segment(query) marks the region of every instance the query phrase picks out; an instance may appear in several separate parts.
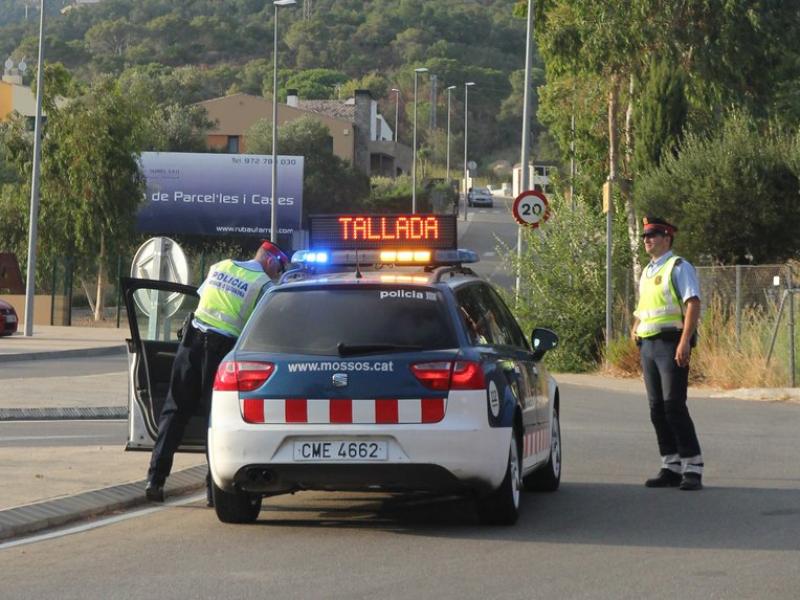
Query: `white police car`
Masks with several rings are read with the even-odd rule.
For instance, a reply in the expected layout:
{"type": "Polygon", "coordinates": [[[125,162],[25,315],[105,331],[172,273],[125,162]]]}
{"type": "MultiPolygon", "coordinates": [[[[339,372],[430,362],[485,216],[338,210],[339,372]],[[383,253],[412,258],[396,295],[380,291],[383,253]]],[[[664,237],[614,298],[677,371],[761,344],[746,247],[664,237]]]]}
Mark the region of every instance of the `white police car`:
{"type": "MultiPolygon", "coordinates": [[[[263,496],[306,490],[421,491],[469,494],[475,498],[480,519],[487,524],[512,524],[518,517],[521,489],[554,490],[560,485],[561,465],[558,388],[541,363],[543,355],[557,344],[557,336],[547,329],[536,329],[528,340],[500,296],[463,264],[478,260],[472,251],[455,250],[455,217],[442,215],[315,217],[311,227],[311,250],[294,253],[293,262],[301,267],[290,273],[260,301],[233,351],[224,359],[216,376],[208,435],[209,459],[217,517],[224,522],[251,522],[258,517],[263,496]]],[[[155,361],[168,350],[156,341],[146,344],[142,354],[155,361]]],[[[151,408],[138,417],[153,426],[157,412],[151,408]]],[[[167,362],[156,367],[162,374],[167,362]]]]}

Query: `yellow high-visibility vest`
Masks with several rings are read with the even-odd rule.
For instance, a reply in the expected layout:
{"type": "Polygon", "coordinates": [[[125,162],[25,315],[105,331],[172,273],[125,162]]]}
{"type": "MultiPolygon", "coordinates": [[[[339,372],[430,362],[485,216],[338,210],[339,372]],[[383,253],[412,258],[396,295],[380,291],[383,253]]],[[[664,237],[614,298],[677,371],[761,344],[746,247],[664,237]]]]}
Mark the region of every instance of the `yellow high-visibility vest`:
{"type": "Polygon", "coordinates": [[[254,308],[263,286],[272,282],[261,268],[257,271],[237,265],[231,260],[224,260],[213,265],[209,271],[195,316],[203,322],[213,327],[238,337],[254,308]]]}
{"type": "Polygon", "coordinates": [[[639,321],[636,331],[636,335],[641,338],[652,337],[666,330],[679,331],[683,329],[683,311],[681,301],[674,287],[671,276],[674,266],[680,258],[673,255],[653,273],[648,275],[646,268],[640,279],[639,292],[639,300],[635,314],[639,321]]]}

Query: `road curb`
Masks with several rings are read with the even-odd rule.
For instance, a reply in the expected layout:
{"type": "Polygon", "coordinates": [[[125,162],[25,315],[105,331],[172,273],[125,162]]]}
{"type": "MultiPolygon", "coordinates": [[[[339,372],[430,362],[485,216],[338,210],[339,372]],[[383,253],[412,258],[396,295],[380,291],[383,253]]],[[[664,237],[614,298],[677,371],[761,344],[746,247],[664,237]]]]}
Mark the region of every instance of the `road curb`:
{"type": "MultiPolygon", "coordinates": [[[[103,488],[53,500],[41,502],[0,511],[0,541],[64,525],[74,521],[96,517],[115,511],[126,509],[150,503],[145,499],[144,492],[146,481],[142,481],[103,488]]],[[[200,465],[172,473],[165,487],[165,496],[181,495],[204,488],[207,469],[206,465],[200,465]]]]}
{"type": "Polygon", "coordinates": [[[106,356],[125,353],[126,349],[125,345],[117,345],[113,346],[78,349],[37,352],[31,352],[7,354],[0,354],[0,363],[27,360],[41,360],[59,358],[106,356]]]}
{"type": "Polygon", "coordinates": [[[95,420],[128,419],[128,407],[59,407],[57,408],[0,408],[0,422],[9,421],[68,420],[95,420]]]}

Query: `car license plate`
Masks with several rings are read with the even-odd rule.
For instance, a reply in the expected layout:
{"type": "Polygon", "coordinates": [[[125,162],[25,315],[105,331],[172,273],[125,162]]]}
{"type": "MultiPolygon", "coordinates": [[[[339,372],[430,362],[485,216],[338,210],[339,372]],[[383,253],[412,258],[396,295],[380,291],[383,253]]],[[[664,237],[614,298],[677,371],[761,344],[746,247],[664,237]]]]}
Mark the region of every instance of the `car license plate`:
{"type": "Polygon", "coordinates": [[[388,443],[384,441],[323,440],[303,440],[294,442],[294,461],[332,462],[345,461],[384,461],[388,459],[388,443]]]}
{"type": "Polygon", "coordinates": [[[14,315],[6,315],[5,320],[8,323],[16,323],[17,319],[18,318],[14,315]]]}

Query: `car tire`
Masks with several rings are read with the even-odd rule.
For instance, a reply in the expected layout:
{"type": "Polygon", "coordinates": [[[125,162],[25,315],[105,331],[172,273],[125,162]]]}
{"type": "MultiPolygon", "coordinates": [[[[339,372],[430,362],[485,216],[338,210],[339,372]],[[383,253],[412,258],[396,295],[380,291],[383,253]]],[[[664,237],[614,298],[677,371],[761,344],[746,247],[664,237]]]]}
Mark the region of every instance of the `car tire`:
{"type": "Polygon", "coordinates": [[[553,417],[551,427],[551,434],[550,455],[547,462],[541,467],[529,475],[523,478],[524,488],[529,491],[539,491],[550,492],[555,491],[559,488],[561,475],[562,457],[562,450],[560,434],[560,422],[558,409],[556,408],[553,413],[553,417]]]}
{"type": "Polygon", "coordinates": [[[519,447],[519,435],[515,428],[512,432],[509,455],[505,476],[500,486],[493,492],[487,496],[477,499],[476,506],[480,522],[489,525],[513,525],[518,520],[521,498],[522,481],[521,476],[521,467],[519,447]]]}
{"type": "Polygon", "coordinates": [[[262,496],[237,491],[231,492],[227,492],[221,489],[214,483],[212,478],[212,491],[215,511],[219,520],[224,523],[251,523],[256,520],[261,510],[262,496]]]}

